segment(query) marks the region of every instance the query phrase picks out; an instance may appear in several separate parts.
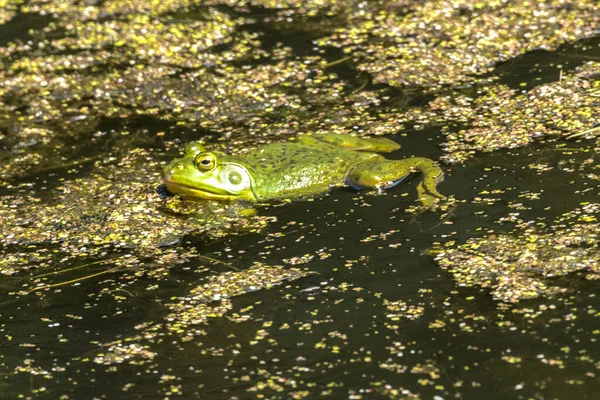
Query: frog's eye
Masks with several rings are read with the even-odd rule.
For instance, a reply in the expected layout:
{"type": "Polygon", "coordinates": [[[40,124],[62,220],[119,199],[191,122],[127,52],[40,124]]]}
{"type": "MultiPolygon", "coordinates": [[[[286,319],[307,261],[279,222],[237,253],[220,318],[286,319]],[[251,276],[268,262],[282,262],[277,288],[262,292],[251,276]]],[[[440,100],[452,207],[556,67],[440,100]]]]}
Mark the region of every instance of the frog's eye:
{"type": "Polygon", "coordinates": [[[196,155],[195,161],[197,168],[205,171],[209,171],[215,168],[216,164],[216,159],[214,155],[209,153],[204,153],[197,156],[196,155]]]}

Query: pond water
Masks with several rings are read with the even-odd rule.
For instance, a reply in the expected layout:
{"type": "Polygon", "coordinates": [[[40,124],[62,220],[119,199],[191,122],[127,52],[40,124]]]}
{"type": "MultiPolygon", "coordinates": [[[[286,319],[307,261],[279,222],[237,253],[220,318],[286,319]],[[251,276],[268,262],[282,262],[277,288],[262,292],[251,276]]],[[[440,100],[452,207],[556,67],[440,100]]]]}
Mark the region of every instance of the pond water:
{"type": "MultiPolygon", "coordinates": [[[[456,71],[438,60],[440,48],[468,50],[473,19],[494,20],[502,16],[496,8],[463,4],[399,2],[236,2],[232,1],[98,2],[9,1],[2,9],[1,39],[5,86],[2,92],[2,249],[0,305],[0,397],[8,399],[241,399],[252,398],[593,399],[600,390],[600,299],[597,294],[600,253],[597,243],[600,185],[597,154],[600,144],[592,135],[566,139],[599,124],[600,86],[596,61],[600,59],[596,6],[583,2],[576,11],[593,27],[568,37],[544,36],[544,23],[537,31],[547,41],[528,49],[518,28],[510,51],[498,44],[495,54],[473,51],[473,66],[456,71]],[[212,204],[165,199],[155,192],[163,165],[181,154],[184,144],[199,139],[216,148],[237,153],[299,134],[326,131],[390,137],[403,146],[388,158],[423,157],[439,160],[446,178],[437,188],[452,199],[433,211],[416,212],[418,175],[379,195],[342,188],[312,198],[258,205],[212,204]],[[423,76],[410,75],[416,66],[389,61],[413,58],[393,52],[418,40],[424,51],[423,76]],[[413,15],[429,24],[436,15],[447,35],[421,37],[404,18],[413,15]],[[393,32],[401,39],[382,56],[378,44],[389,40],[393,32]],[[481,139],[477,132],[498,125],[506,129],[494,136],[481,139]],[[452,24],[435,10],[459,9],[452,24]],[[565,81],[571,97],[552,91],[565,81]],[[498,240],[511,241],[513,250],[497,245],[498,240]],[[531,132],[518,137],[509,134],[521,130],[531,132]],[[523,146],[505,145],[521,139],[523,146]]],[[[563,29],[572,29],[574,7],[548,3],[547,13],[565,21],[563,29]]],[[[529,15],[523,2],[510,2],[521,15],[529,15]]],[[[488,31],[489,38],[508,41],[510,37],[488,31]]]]}

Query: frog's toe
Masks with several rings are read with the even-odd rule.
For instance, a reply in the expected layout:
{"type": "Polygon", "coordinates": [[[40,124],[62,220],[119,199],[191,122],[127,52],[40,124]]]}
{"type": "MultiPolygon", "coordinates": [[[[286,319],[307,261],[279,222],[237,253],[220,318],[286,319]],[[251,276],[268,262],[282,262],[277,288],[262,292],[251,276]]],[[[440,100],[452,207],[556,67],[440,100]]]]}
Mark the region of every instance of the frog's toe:
{"type": "Polygon", "coordinates": [[[383,186],[383,189],[387,189],[392,188],[398,185],[405,180],[408,176],[408,174],[404,176],[389,183],[385,186],[383,186]]]}
{"type": "Polygon", "coordinates": [[[439,205],[445,198],[444,196],[437,196],[429,194],[422,194],[419,198],[419,200],[422,204],[424,208],[429,209],[434,209],[438,207],[439,205]]]}
{"type": "Polygon", "coordinates": [[[445,199],[446,197],[437,191],[435,185],[431,185],[427,186],[423,180],[417,187],[418,196],[420,201],[426,206],[430,205],[434,205],[441,200],[445,199]]]}

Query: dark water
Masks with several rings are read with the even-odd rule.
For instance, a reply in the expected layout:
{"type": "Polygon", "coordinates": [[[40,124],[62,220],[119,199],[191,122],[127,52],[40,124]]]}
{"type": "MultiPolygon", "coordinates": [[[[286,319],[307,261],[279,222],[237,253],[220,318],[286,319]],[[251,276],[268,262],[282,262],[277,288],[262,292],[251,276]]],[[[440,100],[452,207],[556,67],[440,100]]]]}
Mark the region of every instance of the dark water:
{"type": "MultiPolygon", "coordinates": [[[[591,361],[600,358],[597,343],[598,311],[597,285],[572,276],[564,281],[570,289],[565,299],[542,299],[523,302],[525,308],[557,307],[532,320],[499,307],[484,290],[457,288],[450,275],[442,271],[425,252],[433,243],[451,238],[459,242],[489,229],[502,230],[491,222],[507,213],[505,203],[492,208],[460,203],[449,225],[441,225],[435,215],[407,216],[402,210],[412,201],[415,180],[383,196],[365,196],[343,189],[323,197],[259,210],[268,215],[277,215],[278,221],[261,234],[249,234],[204,246],[205,253],[245,269],[256,260],[271,264],[306,254],[332,253],[326,260],[313,260],[307,265],[319,274],[270,290],[254,292],[233,299],[233,311],[252,316],[246,323],[220,318],[211,319],[204,335],[182,344],[174,336],[148,346],[159,355],[141,365],[118,364],[107,366],[92,363],[101,344],[139,333],[133,328],[144,321],[160,321],[167,314],[162,306],[172,296],[182,296],[200,280],[194,264],[174,269],[157,291],[144,292],[145,281],[131,286],[120,301],[102,295],[103,280],[67,289],[41,300],[32,298],[6,302],[2,309],[3,333],[11,338],[1,358],[5,371],[2,392],[7,399],[24,392],[35,398],[58,398],[61,393],[73,398],[163,398],[173,384],[182,386],[183,398],[252,398],[257,392],[248,390],[261,380],[268,386],[254,390],[273,398],[288,398],[290,391],[309,390],[311,397],[327,395],[337,399],[362,394],[364,398],[386,398],[381,387],[402,388],[425,398],[436,396],[447,398],[592,398],[599,387],[591,361]],[[422,318],[391,321],[381,299],[398,300],[425,307],[422,318]],[[52,377],[10,373],[9,368],[28,358],[52,373],[52,377]],[[360,243],[360,239],[393,231],[386,239],[360,243]],[[394,364],[407,371],[400,373],[382,368],[380,364],[394,364]],[[415,366],[434,365],[435,371],[417,373],[415,366]],[[544,364],[544,359],[561,359],[561,366],[544,364]],[[501,358],[513,355],[521,359],[514,365],[501,358]],[[269,334],[257,341],[256,337],[261,328],[269,334]],[[274,232],[286,232],[284,237],[268,237],[274,232]],[[444,321],[444,327],[431,328],[436,321],[444,321]],[[71,314],[83,317],[79,320],[66,317],[71,314]],[[173,381],[163,379],[163,375],[174,376],[173,381]]],[[[594,195],[565,197],[561,172],[548,174],[542,183],[521,169],[549,147],[541,146],[481,157],[469,167],[452,167],[440,189],[447,192],[452,189],[468,199],[484,188],[524,187],[563,199],[552,211],[557,215],[584,201],[594,201],[594,195]],[[503,166],[484,172],[490,165],[503,166]]],[[[534,208],[523,215],[526,220],[540,217],[534,208]]]]}
{"type": "MultiPolygon", "coordinates": [[[[540,298],[505,307],[492,299],[487,290],[459,287],[449,273],[441,270],[428,249],[451,240],[461,243],[489,232],[511,232],[513,225],[494,222],[514,211],[510,203],[520,201],[532,207],[519,211],[521,219],[548,222],[584,203],[597,201],[597,190],[586,190],[590,183],[558,167],[567,159],[580,163],[590,155],[578,151],[568,155],[551,140],[524,148],[481,155],[465,166],[445,166],[446,178],[438,190],[468,201],[486,190],[502,189],[502,198],[493,207],[461,201],[447,221],[440,221],[438,213],[407,214],[404,210],[415,202],[417,177],[379,197],[341,189],[318,198],[259,208],[259,214],[278,218],[264,230],[207,242],[190,234],[181,245],[198,246],[203,254],[246,270],[255,262],[289,266],[294,257],[313,256],[304,266],[317,274],[278,286],[232,298],[233,308],[225,317],[208,319],[204,333],[187,341],[158,329],[159,339],[125,339],[145,334],[141,323],[160,324],[168,313],[166,305],[212,275],[227,271],[229,267],[196,261],[173,268],[167,278],[116,284],[118,278],[101,277],[42,296],[14,297],[1,293],[0,397],[8,399],[27,398],[46,399],[287,398],[560,399],[595,399],[600,391],[600,337],[598,284],[576,275],[555,279],[569,291],[556,298],[540,298]],[[104,345],[119,339],[157,354],[151,359],[136,358],[107,366],[93,360],[107,349],[104,345]],[[404,302],[422,310],[417,319],[392,318],[383,300],[404,302]],[[531,173],[528,165],[541,162],[557,167],[540,176],[531,173]],[[519,198],[524,190],[545,193],[540,201],[519,198]],[[44,373],[17,371],[31,364],[44,373]],[[119,299],[105,288],[121,291],[119,299]],[[543,309],[538,317],[524,315],[543,309]],[[209,264],[209,272],[196,271],[209,264]]],[[[557,64],[566,71],[599,54],[597,38],[565,46],[554,52],[537,51],[499,65],[495,72],[505,84],[526,89],[557,79],[557,64]],[[595,48],[582,55],[582,45],[595,48]]],[[[444,139],[435,127],[417,131],[408,128],[407,134],[393,137],[404,146],[391,159],[417,155],[434,159],[442,155],[439,145],[444,139]]],[[[148,130],[149,137],[162,128],[155,120],[139,118],[119,123],[148,130]]],[[[204,133],[172,129],[166,135],[184,142],[200,137],[204,133]]],[[[22,282],[21,277],[5,277],[6,287],[13,292],[22,282]]],[[[573,143],[570,148],[584,148],[586,143],[573,143]]],[[[427,101],[417,95],[412,102],[427,101]]],[[[121,130],[114,120],[107,124],[121,130]]],[[[146,145],[160,148],[159,142],[146,145]]]]}

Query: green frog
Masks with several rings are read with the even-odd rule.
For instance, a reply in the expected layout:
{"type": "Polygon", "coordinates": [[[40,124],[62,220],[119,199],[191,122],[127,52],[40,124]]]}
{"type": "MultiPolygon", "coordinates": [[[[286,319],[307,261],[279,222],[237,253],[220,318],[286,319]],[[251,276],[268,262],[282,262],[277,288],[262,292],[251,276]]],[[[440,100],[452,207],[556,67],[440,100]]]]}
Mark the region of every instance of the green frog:
{"type": "Polygon", "coordinates": [[[320,134],[316,135],[300,135],[290,141],[261,146],[243,155],[236,156],[208,151],[201,142],[192,142],[185,148],[184,157],[173,161],[163,169],[163,180],[169,192],[187,197],[217,200],[241,200],[260,202],[277,199],[291,199],[323,193],[334,187],[349,186],[355,189],[373,189],[379,192],[396,185],[413,172],[421,172],[424,178],[417,186],[419,199],[425,207],[432,207],[445,197],[437,192],[436,185],[443,180],[443,170],[433,161],[426,158],[413,157],[400,160],[389,160],[376,153],[393,151],[400,148],[399,144],[387,138],[361,138],[336,134],[320,134]]]}

